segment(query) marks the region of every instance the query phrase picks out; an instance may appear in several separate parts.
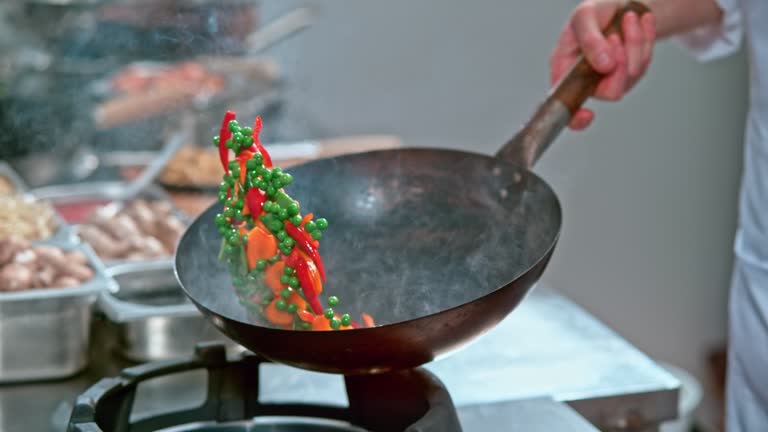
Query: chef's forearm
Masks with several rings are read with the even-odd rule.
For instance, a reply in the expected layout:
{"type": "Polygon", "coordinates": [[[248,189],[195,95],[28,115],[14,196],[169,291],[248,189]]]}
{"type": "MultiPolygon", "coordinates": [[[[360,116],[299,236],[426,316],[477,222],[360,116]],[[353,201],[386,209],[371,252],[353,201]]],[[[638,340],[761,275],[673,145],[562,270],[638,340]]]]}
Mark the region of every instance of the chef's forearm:
{"type": "Polygon", "coordinates": [[[718,24],[722,19],[722,11],[715,0],[644,0],[644,3],[649,6],[654,16],[656,24],[656,34],[658,39],[663,39],[678,34],[687,32],[699,27],[718,24]]]}

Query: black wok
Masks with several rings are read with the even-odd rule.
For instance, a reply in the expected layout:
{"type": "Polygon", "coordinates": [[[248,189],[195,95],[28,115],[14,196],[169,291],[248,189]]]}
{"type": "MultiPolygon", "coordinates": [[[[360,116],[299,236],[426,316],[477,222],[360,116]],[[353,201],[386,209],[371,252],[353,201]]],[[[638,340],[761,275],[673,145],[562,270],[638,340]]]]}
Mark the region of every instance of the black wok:
{"type": "MultiPolygon", "coordinates": [[[[296,331],[277,329],[254,323],[236,297],[228,271],[217,257],[220,241],[213,217],[221,210],[216,204],[199,216],[180,240],[175,263],[177,276],[187,295],[218,329],[243,346],[276,362],[316,371],[348,374],[369,373],[416,367],[454,351],[492,328],[517,306],[545,270],[557,242],[561,225],[561,208],[557,197],[548,184],[529,169],[591,93],[600,77],[582,60],[554,89],[528,123],[494,157],[461,151],[426,149],[387,150],[319,160],[290,169],[295,182],[286,189],[305,209],[331,221],[321,246],[328,279],[322,297],[332,294],[342,299],[338,309],[357,317],[363,311],[373,315],[378,327],[341,331],[296,331]]],[[[631,2],[606,31],[615,31],[625,10],[644,12],[645,7],[631,2]]]]}

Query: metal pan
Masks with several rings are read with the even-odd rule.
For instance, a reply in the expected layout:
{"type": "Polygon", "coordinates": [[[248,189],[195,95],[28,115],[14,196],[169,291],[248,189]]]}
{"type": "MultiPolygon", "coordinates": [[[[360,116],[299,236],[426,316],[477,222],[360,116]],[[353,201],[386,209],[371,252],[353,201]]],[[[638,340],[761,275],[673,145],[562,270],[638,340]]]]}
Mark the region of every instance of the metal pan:
{"type": "MultiPolygon", "coordinates": [[[[291,169],[295,181],[288,190],[306,208],[328,219],[332,224],[323,240],[322,249],[328,277],[324,295],[332,293],[342,299],[339,308],[353,315],[368,311],[377,321],[377,327],[335,332],[282,330],[255,324],[237,300],[226,267],[216,259],[220,240],[213,218],[220,209],[214,205],[197,218],[180,241],[175,260],[176,275],[188,296],[218,329],[243,346],[271,360],[310,370],[351,375],[416,367],[450,353],[467,344],[496,325],[521,302],[547,266],[558,239],[561,226],[561,208],[557,196],[544,180],[529,169],[569,121],[573,112],[592,94],[600,76],[582,59],[555,88],[517,136],[504,145],[495,157],[460,151],[429,149],[396,149],[319,160],[291,169]]],[[[646,7],[632,2],[618,13],[606,32],[619,32],[622,14],[630,10],[644,14],[646,7]]]]}

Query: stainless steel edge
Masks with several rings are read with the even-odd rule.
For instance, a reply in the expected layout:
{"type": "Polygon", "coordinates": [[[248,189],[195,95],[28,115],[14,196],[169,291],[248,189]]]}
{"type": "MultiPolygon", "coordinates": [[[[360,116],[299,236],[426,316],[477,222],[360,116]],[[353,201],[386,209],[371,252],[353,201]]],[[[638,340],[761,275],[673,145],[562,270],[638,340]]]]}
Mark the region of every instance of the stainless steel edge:
{"type": "MultiPolygon", "coordinates": [[[[243,349],[227,338],[205,319],[201,313],[186,297],[178,285],[179,297],[183,299],[181,303],[159,306],[135,303],[105,292],[99,296],[97,307],[115,327],[117,338],[117,349],[122,357],[139,362],[177,358],[187,356],[198,342],[215,340],[223,342],[232,353],[243,349]]],[[[118,295],[122,290],[120,285],[122,277],[157,277],[158,283],[179,285],[173,273],[173,259],[150,262],[132,262],[109,267],[108,274],[118,283],[118,295]]],[[[149,282],[143,283],[147,289],[153,285],[149,282]]]]}
{"type": "Polygon", "coordinates": [[[92,279],[78,287],[39,289],[15,293],[0,293],[0,383],[15,383],[34,380],[66,378],[75,374],[87,367],[93,306],[99,293],[116,288],[114,282],[106,273],[103,265],[87,245],[52,239],[33,242],[33,244],[43,244],[56,246],[66,250],[79,250],[86,254],[94,275],[92,279]]]}

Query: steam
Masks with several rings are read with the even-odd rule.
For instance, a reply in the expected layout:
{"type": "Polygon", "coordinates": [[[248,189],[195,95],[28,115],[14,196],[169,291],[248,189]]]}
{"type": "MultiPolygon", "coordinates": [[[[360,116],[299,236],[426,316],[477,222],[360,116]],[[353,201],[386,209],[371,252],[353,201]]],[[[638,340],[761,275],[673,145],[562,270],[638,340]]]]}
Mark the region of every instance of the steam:
{"type": "MultiPolygon", "coordinates": [[[[322,296],[337,295],[341,301],[336,311],[358,317],[363,312],[371,314],[379,325],[421,317],[458,306],[483,296],[516,279],[545,254],[557,234],[559,214],[548,190],[539,182],[506,171],[494,176],[474,159],[465,160],[444,156],[430,164],[419,163],[420,152],[407,150],[370,156],[364,155],[315,163],[290,170],[296,181],[287,189],[307,210],[331,222],[320,244],[328,278],[322,296]]],[[[216,261],[219,241],[210,212],[192,229],[197,240],[188,245],[205,252],[193,257],[193,251],[182,249],[194,274],[189,278],[195,288],[192,294],[210,308],[226,316],[245,320],[244,308],[237,303],[225,268],[216,261]]]]}

